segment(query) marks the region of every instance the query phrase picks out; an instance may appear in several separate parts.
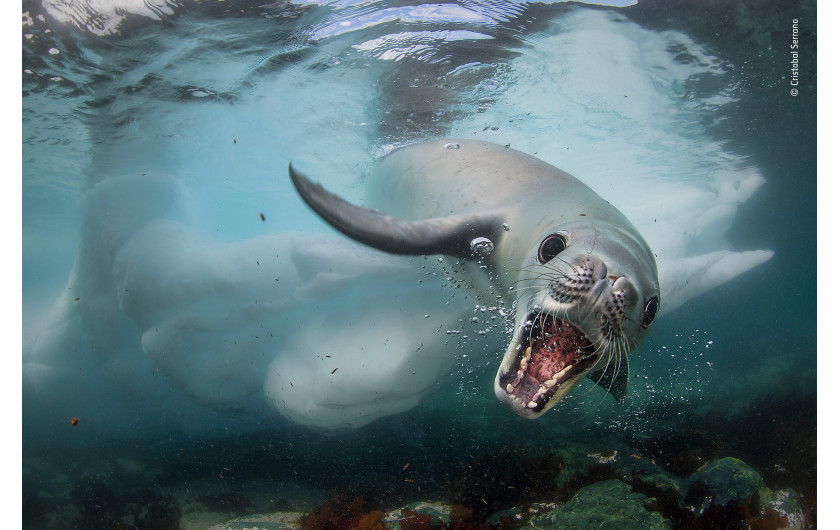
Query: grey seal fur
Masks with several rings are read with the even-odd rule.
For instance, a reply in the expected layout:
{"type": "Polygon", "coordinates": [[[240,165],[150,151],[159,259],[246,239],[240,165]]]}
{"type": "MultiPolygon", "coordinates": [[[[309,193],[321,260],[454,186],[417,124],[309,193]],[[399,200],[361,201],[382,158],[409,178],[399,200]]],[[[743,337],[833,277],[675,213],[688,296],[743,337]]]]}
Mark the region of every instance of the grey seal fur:
{"type": "Polygon", "coordinates": [[[495,394],[507,407],[525,418],[536,418],[552,407],[586,375],[621,400],[629,383],[628,354],[640,345],[658,310],[660,293],[655,257],[642,236],[623,214],[576,178],[532,156],[498,145],[480,141],[449,139],[428,141],[408,146],[387,155],[370,178],[367,204],[377,210],[356,206],[331,193],[289,166],[290,178],[305,203],[334,228],[361,243],[386,252],[407,255],[443,255],[457,285],[482,302],[502,300],[507,307],[515,309],[515,327],[495,379],[495,394]]]}

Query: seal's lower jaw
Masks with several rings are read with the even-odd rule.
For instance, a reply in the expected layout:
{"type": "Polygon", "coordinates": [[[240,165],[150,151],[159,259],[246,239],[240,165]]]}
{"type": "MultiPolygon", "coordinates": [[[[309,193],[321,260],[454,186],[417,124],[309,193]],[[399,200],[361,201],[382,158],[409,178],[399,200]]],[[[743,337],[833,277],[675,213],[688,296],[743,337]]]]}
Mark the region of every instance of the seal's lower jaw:
{"type": "Polygon", "coordinates": [[[521,416],[531,419],[537,418],[553,406],[590,371],[599,359],[594,345],[577,326],[546,313],[535,312],[528,315],[518,334],[508,347],[497,374],[495,385],[495,394],[510,409],[521,416]]]}

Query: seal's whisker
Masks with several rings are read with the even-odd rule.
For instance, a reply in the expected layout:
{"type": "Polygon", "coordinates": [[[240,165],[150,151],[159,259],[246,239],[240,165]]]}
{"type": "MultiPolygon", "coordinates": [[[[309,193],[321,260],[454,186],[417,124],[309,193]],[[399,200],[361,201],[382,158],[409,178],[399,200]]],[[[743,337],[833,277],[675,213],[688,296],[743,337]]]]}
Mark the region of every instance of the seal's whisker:
{"type": "MultiPolygon", "coordinates": [[[[613,384],[615,383],[614,379],[610,383],[610,387],[607,391],[603,393],[601,397],[592,409],[587,412],[584,416],[573,421],[573,423],[581,422],[596,413],[606,399],[609,394],[613,384]]],[[[587,394],[593,390],[598,384],[603,376],[604,376],[605,372],[602,372],[601,377],[596,383],[586,391],[587,394]]],[[[604,354],[608,355],[608,362],[612,362],[613,354],[611,347],[609,351],[604,354]]]]}
{"type": "Polygon", "coordinates": [[[619,336],[619,338],[614,340],[614,355],[611,355],[612,367],[612,376],[609,387],[606,391],[611,392],[613,385],[617,383],[617,378],[621,370],[622,363],[624,360],[625,355],[624,350],[624,343],[619,336]]]}
{"type": "Polygon", "coordinates": [[[612,367],[612,372],[609,388],[606,389],[609,394],[621,369],[622,358],[627,358],[627,352],[629,344],[623,334],[614,332],[613,330],[609,330],[606,335],[599,338],[599,345],[604,344],[604,353],[601,354],[607,356],[606,366],[595,384],[599,384],[607,374],[607,367],[612,367]]]}
{"type": "Polygon", "coordinates": [[[513,282],[510,286],[515,289],[519,289],[523,288],[518,285],[525,282],[530,282],[528,288],[532,286],[534,282],[541,280],[546,280],[548,283],[556,279],[558,275],[547,272],[540,272],[538,273],[533,273],[533,276],[524,276],[513,282]]]}
{"type": "MultiPolygon", "coordinates": [[[[518,294],[517,300],[521,297],[521,293],[539,290],[535,288],[536,283],[541,280],[550,280],[553,276],[544,272],[528,271],[535,275],[531,276],[524,276],[515,281],[511,285],[512,289],[509,290],[518,294]],[[518,284],[527,282],[527,285],[519,286],[518,284]]],[[[525,272],[523,270],[519,272],[525,272]]]]}

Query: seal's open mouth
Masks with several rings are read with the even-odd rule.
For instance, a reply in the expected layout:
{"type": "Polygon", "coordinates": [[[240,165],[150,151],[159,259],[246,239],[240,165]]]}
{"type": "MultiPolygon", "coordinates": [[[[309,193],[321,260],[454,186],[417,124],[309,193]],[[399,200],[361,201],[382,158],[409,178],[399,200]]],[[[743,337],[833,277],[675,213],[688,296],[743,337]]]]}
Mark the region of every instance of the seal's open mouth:
{"type": "Polygon", "coordinates": [[[509,395],[518,399],[526,407],[534,412],[541,412],[553,395],[568,381],[577,375],[587,371],[597,362],[596,348],[578,327],[546,313],[532,313],[527,318],[520,335],[516,361],[498,380],[501,387],[509,395]]]}

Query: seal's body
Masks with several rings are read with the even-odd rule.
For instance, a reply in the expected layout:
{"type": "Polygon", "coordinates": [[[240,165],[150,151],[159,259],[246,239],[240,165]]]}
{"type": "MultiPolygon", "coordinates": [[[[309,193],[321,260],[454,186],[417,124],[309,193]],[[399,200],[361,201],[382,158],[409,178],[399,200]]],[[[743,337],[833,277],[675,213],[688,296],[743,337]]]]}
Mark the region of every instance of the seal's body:
{"type": "Polygon", "coordinates": [[[291,178],[304,200],[333,227],[360,242],[391,253],[415,255],[443,254],[455,283],[485,304],[501,300],[515,311],[516,327],[496,377],[495,391],[500,400],[518,414],[534,419],[550,408],[584,376],[590,376],[620,399],[628,384],[627,354],[640,344],[659,307],[659,286],[654,255],[638,231],[620,212],[576,178],[529,155],[490,143],[465,140],[435,140],[409,146],[388,155],[370,178],[366,204],[377,211],[351,205],[290,168],[291,178]]]}

